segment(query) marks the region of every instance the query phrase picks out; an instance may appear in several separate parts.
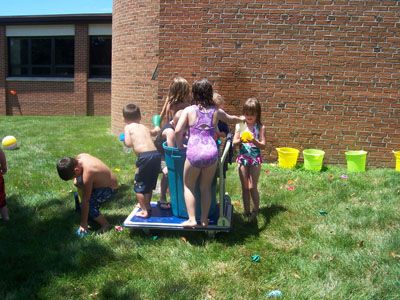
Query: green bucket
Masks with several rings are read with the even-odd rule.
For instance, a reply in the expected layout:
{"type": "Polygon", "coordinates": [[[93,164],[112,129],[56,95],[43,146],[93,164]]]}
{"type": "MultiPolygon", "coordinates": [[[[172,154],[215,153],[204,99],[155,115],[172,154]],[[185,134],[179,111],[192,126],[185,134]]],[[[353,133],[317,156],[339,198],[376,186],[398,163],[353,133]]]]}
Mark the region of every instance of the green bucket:
{"type": "Polygon", "coordinates": [[[359,150],[357,151],[347,151],[345,152],[347,163],[347,168],[348,172],[365,172],[366,160],[367,151],[359,150]]]}
{"type": "Polygon", "coordinates": [[[315,149],[305,149],[304,151],[303,149],[304,164],[304,168],[307,170],[316,171],[320,171],[322,168],[324,156],[325,152],[323,150],[315,149]]]}

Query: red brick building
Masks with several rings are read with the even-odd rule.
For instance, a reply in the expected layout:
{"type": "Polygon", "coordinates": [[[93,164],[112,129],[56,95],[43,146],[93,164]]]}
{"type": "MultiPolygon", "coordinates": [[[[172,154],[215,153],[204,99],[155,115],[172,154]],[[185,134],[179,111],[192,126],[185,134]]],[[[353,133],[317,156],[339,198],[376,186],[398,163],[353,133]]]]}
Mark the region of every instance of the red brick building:
{"type": "Polygon", "coordinates": [[[0,115],[109,115],[111,110],[111,46],[112,14],[91,14],[89,15],[61,15],[0,17],[0,115]]]}
{"type": "Polygon", "coordinates": [[[191,83],[196,79],[206,77],[213,82],[215,89],[225,97],[228,112],[240,114],[243,102],[250,97],[256,97],[261,100],[263,109],[262,120],[267,128],[268,149],[264,152],[268,161],[276,158],[275,146],[289,146],[301,149],[316,148],[325,150],[326,163],[345,163],[344,152],[348,149],[363,149],[369,152],[368,164],[379,166],[394,166],[392,149],[400,149],[400,1],[302,1],[298,0],[272,1],[246,0],[242,1],[222,0],[209,1],[123,0],[113,0],[113,48],[111,113],[113,133],[121,132],[123,124],[121,109],[125,103],[134,102],[140,105],[147,114],[144,119],[149,123],[151,114],[159,112],[173,77],[179,75],[184,77],[191,83]]]}

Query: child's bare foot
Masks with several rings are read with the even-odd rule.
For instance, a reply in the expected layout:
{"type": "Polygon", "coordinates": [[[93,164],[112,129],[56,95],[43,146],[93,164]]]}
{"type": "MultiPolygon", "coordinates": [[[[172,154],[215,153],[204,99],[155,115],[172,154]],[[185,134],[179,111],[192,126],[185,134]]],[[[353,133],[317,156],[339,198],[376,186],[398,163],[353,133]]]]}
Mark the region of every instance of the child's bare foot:
{"type": "Polygon", "coordinates": [[[201,227],[207,228],[208,226],[208,221],[206,222],[201,222],[201,227]]]}
{"type": "Polygon", "coordinates": [[[111,229],[111,225],[107,223],[108,224],[103,225],[103,226],[95,232],[98,234],[102,234],[110,230],[111,229]]]}
{"type": "Polygon", "coordinates": [[[189,220],[191,219],[188,220],[181,223],[183,227],[189,228],[193,228],[197,226],[197,221],[195,220],[189,220]]]}
{"type": "Polygon", "coordinates": [[[151,210],[143,210],[142,208],[142,210],[136,213],[135,216],[143,218],[149,218],[151,215],[151,210]]]}
{"type": "Polygon", "coordinates": [[[205,221],[201,221],[201,227],[208,227],[209,221],[207,218],[205,221]]]}

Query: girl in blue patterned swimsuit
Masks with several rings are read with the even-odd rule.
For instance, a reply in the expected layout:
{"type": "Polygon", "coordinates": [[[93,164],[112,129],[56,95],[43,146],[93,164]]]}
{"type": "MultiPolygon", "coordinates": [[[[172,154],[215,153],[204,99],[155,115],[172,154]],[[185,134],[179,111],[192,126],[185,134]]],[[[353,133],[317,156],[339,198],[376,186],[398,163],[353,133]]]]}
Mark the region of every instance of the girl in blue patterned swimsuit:
{"type": "Polygon", "coordinates": [[[220,119],[225,122],[237,122],[244,121],[244,117],[231,116],[227,114],[222,110],[217,109],[213,100],[213,89],[211,84],[206,78],[193,83],[192,89],[193,99],[195,104],[184,109],[178,122],[175,129],[175,135],[176,143],[178,148],[183,148],[183,134],[189,126],[189,137],[186,154],[186,160],[184,166],[184,195],[189,219],[181,224],[185,227],[193,227],[197,226],[195,207],[195,186],[198,178],[200,177],[201,208],[201,226],[205,227],[208,226],[208,217],[211,201],[211,186],[215,173],[217,167],[218,153],[217,145],[214,136],[216,125],[220,119]]]}
{"type": "Polygon", "coordinates": [[[242,187],[242,194],[244,210],[244,215],[252,220],[256,219],[259,209],[259,200],[260,198],[257,186],[260,173],[262,160],[261,149],[265,148],[265,126],[261,124],[261,106],[258,100],[254,98],[249,98],[245,103],[243,109],[243,113],[246,119],[246,131],[250,132],[251,140],[245,140],[241,134],[238,125],[234,135],[233,144],[240,144],[240,152],[237,158],[237,162],[239,165],[239,175],[242,187]],[[250,199],[252,199],[253,208],[251,212],[250,208],[250,199]]]}

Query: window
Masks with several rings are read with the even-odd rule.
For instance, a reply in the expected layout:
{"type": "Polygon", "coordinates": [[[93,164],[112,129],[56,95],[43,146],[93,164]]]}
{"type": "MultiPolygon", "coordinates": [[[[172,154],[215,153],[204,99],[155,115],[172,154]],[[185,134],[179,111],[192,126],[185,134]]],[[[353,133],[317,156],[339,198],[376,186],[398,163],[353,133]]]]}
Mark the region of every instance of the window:
{"type": "Polygon", "coordinates": [[[8,39],[9,59],[9,76],[56,77],[73,77],[74,73],[74,37],[68,36],[61,36],[57,37],[11,37],[8,39]]]}
{"type": "Polygon", "coordinates": [[[111,36],[90,36],[90,70],[89,76],[93,78],[111,78],[111,36]]]}

